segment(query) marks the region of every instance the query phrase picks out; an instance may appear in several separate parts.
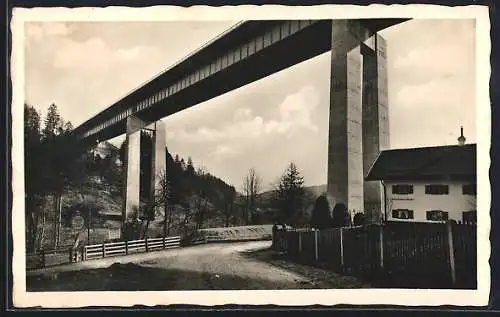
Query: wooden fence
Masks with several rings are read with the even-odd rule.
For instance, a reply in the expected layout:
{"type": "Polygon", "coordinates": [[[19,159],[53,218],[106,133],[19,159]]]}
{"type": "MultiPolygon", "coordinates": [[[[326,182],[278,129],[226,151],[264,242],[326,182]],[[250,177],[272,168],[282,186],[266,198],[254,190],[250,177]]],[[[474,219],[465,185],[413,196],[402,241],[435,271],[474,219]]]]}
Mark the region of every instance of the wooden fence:
{"type": "Polygon", "coordinates": [[[93,245],[84,246],[82,254],[83,258],[82,260],[88,260],[122,255],[126,255],[136,253],[155,251],[163,249],[177,248],[180,247],[180,236],[173,237],[169,237],[149,239],[126,241],[93,245]]]}
{"type": "Polygon", "coordinates": [[[273,248],[277,251],[286,253],[292,258],[296,258],[303,261],[322,262],[326,263],[335,270],[371,277],[375,277],[386,286],[393,286],[397,284],[421,285],[424,287],[431,284],[440,287],[476,288],[476,274],[477,270],[476,259],[476,226],[471,224],[441,223],[430,223],[388,222],[383,225],[371,225],[355,227],[337,228],[321,230],[275,230],[273,234],[273,248]]]}
{"type": "Polygon", "coordinates": [[[69,245],[67,246],[62,246],[55,249],[42,249],[35,252],[26,254],[26,269],[34,269],[52,266],[62,264],[70,263],[71,259],[70,250],[73,247],[69,245]]]}

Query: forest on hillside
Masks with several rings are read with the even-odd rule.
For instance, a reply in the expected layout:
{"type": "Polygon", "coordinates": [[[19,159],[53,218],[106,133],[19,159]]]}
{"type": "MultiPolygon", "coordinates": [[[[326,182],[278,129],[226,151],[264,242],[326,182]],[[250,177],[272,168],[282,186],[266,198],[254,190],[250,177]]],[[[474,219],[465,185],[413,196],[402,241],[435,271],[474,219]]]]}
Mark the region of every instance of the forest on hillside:
{"type": "MultiPolygon", "coordinates": [[[[129,239],[178,234],[189,236],[204,228],[257,224],[286,223],[297,226],[311,225],[322,226],[334,224],[330,216],[332,212],[324,195],[318,197],[304,186],[304,180],[294,162],[287,165],[273,190],[266,192],[262,191],[262,179],[255,168],[249,167],[247,174],[242,176],[243,187],[238,189],[212,174],[202,166],[194,166],[191,156],[186,159],[165,149],[167,170],[155,176],[159,179],[160,187],[152,190],[152,135],[144,130],[141,134],[140,185],[140,204],[122,228],[122,239],[129,239]]],[[[33,106],[25,104],[24,111],[26,247],[28,251],[70,243],[91,227],[93,242],[102,242],[107,239],[107,228],[121,228],[122,197],[124,169],[125,142],[118,148],[104,142],[106,155],[100,155],[95,147],[89,147],[75,141],[71,134],[73,125],[61,117],[55,104],[49,105],[45,119],[33,106]],[[75,227],[74,219],[78,216],[84,219],[84,226],[75,227]],[[100,228],[104,234],[99,238],[100,228]]],[[[345,207],[337,206],[337,217],[333,208],[333,216],[339,219],[347,219],[345,207]]]]}

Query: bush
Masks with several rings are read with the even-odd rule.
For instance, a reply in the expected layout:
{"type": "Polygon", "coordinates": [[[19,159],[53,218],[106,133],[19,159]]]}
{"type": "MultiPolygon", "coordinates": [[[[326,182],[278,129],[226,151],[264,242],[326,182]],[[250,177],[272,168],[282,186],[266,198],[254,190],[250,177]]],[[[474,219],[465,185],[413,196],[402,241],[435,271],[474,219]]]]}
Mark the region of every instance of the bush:
{"type": "Polygon", "coordinates": [[[366,221],[366,219],[364,213],[360,212],[359,212],[355,214],[353,218],[353,222],[354,226],[360,226],[365,225],[366,221]]]}
{"type": "Polygon", "coordinates": [[[333,209],[332,216],[332,227],[338,228],[341,227],[349,226],[350,224],[350,216],[348,212],[347,207],[342,203],[337,203],[333,209]]]}
{"type": "Polygon", "coordinates": [[[311,217],[310,222],[311,227],[319,229],[324,229],[329,227],[331,223],[330,211],[330,207],[326,196],[320,195],[316,200],[312,213],[311,217]]]}

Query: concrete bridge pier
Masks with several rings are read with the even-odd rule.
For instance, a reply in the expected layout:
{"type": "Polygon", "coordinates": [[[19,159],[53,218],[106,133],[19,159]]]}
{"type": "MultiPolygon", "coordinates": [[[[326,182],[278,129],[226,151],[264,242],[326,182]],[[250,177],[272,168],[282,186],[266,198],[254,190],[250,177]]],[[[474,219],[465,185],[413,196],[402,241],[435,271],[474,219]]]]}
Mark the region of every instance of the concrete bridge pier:
{"type": "MultiPolygon", "coordinates": [[[[132,115],[127,118],[126,131],[126,137],[127,143],[124,163],[125,167],[122,215],[123,222],[126,222],[129,217],[133,215],[134,212],[139,210],[140,200],[140,178],[141,130],[146,129],[153,132],[152,174],[151,198],[154,198],[155,193],[161,188],[161,180],[166,171],[166,155],[165,151],[166,147],[165,127],[163,122],[159,121],[152,123],[146,122],[136,116],[132,115]]],[[[162,207],[158,206],[156,211],[161,211],[162,207]]]]}
{"type": "Polygon", "coordinates": [[[328,152],[328,193],[333,203],[343,203],[350,212],[364,212],[369,221],[379,221],[383,206],[382,191],[379,182],[365,182],[364,177],[380,152],[381,148],[387,147],[389,143],[389,127],[387,105],[387,77],[385,40],[380,36],[363,27],[359,21],[347,20],[332,20],[332,41],[330,107],[328,152]]]}

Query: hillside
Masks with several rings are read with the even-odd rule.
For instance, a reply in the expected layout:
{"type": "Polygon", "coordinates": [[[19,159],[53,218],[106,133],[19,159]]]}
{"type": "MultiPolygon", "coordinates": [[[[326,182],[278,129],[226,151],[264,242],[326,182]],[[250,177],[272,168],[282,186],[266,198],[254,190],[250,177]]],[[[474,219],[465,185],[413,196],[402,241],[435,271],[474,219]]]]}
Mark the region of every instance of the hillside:
{"type": "MultiPolygon", "coordinates": [[[[243,217],[246,199],[232,186],[205,170],[197,169],[190,158],[185,160],[177,155],[172,156],[166,148],[166,158],[168,169],[167,176],[170,186],[170,193],[168,214],[156,215],[153,221],[146,224],[148,237],[162,236],[165,230],[168,235],[179,234],[186,230],[245,225],[243,217]]],[[[102,143],[98,150],[99,158],[94,163],[95,165],[88,183],[84,188],[67,188],[62,197],[61,220],[62,220],[60,245],[73,244],[77,236],[81,239],[87,239],[87,220],[91,211],[91,242],[100,242],[109,238],[108,229],[116,230],[121,227],[122,196],[121,191],[123,148],[119,149],[108,143],[102,143]],[[84,220],[84,224],[75,229],[74,220],[79,214],[84,220]]],[[[267,191],[257,196],[258,224],[271,224],[276,216],[276,211],[273,207],[274,192],[267,191]]],[[[45,207],[47,216],[44,232],[43,246],[50,247],[54,245],[55,232],[53,207],[49,199],[45,207]]],[[[326,185],[305,187],[306,197],[304,207],[305,216],[310,215],[315,199],[326,191],[326,185]]],[[[148,157],[146,153],[141,161],[141,198],[144,204],[150,181],[146,172],[151,167],[147,165],[148,157]]]]}
{"type": "MultiPolygon", "coordinates": [[[[272,222],[276,213],[276,211],[273,205],[274,194],[275,193],[271,190],[258,194],[257,203],[261,213],[261,219],[265,219],[267,223],[272,222]]],[[[326,192],[326,185],[315,185],[311,186],[305,186],[304,189],[305,194],[304,197],[304,217],[308,218],[311,214],[315,201],[318,197],[326,192]]]]}
{"type": "MultiPolygon", "coordinates": [[[[239,202],[238,194],[234,188],[205,170],[196,169],[189,157],[187,161],[177,155],[173,156],[166,150],[166,158],[168,169],[167,176],[170,186],[170,194],[168,214],[156,215],[154,220],[147,224],[147,234],[151,237],[163,235],[165,218],[168,224],[167,234],[178,234],[187,228],[203,228],[233,226],[245,224],[242,218],[242,206],[239,202]]],[[[96,153],[99,157],[95,161],[88,181],[84,187],[72,188],[67,188],[62,195],[60,241],[59,245],[73,244],[78,235],[82,239],[87,239],[87,222],[90,210],[91,228],[91,241],[96,243],[108,239],[107,229],[119,229],[121,225],[122,195],[121,191],[122,181],[121,150],[108,143],[102,143],[96,153]],[[84,225],[74,229],[74,219],[83,217],[84,225]]],[[[46,219],[43,231],[42,245],[49,248],[54,246],[55,218],[54,207],[49,197],[44,207],[46,219]]],[[[147,204],[146,195],[149,190],[150,179],[148,173],[150,167],[147,163],[149,157],[146,153],[141,160],[141,201],[143,205],[147,204]]],[[[140,211],[140,216],[145,213],[140,211]]]]}

